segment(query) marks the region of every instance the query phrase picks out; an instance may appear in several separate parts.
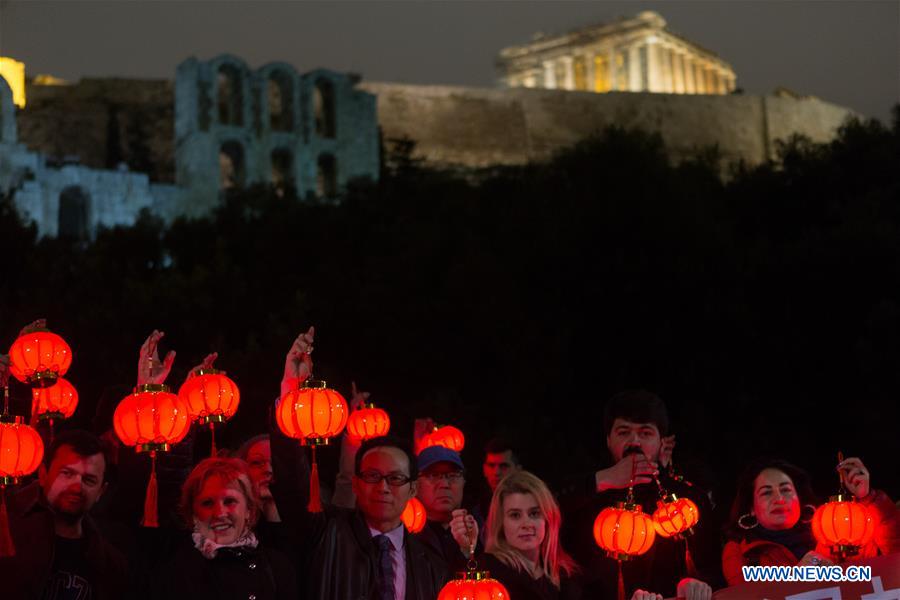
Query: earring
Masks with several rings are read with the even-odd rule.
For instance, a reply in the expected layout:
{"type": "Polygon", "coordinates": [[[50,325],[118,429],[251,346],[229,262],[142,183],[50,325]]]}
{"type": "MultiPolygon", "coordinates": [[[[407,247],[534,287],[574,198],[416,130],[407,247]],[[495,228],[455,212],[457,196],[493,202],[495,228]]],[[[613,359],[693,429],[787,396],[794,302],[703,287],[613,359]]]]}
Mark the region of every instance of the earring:
{"type": "Polygon", "coordinates": [[[801,509],[801,521],[804,523],[811,523],[814,517],[817,507],[812,504],[807,504],[803,506],[803,510],[811,509],[811,511],[808,518],[803,518],[803,513],[801,509]]]}
{"type": "Polygon", "coordinates": [[[758,521],[754,515],[748,513],[740,516],[737,522],[738,526],[745,530],[749,530],[754,528],[758,525],[758,521]],[[749,519],[752,519],[752,524],[748,524],[745,522],[749,519]]]}

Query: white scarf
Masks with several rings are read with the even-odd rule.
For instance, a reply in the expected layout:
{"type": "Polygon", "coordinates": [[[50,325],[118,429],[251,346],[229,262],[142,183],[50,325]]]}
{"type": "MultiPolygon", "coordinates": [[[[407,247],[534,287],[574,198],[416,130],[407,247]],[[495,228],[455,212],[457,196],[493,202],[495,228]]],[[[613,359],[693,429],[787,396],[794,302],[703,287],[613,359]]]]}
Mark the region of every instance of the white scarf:
{"type": "Polygon", "coordinates": [[[224,548],[244,547],[255,548],[258,546],[258,541],[254,533],[249,529],[234,542],[227,544],[219,544],[205,537],[199,532],[192,533],[192,538],[196,549],[207,559],[214,559],[219,549],[224,548]]]}

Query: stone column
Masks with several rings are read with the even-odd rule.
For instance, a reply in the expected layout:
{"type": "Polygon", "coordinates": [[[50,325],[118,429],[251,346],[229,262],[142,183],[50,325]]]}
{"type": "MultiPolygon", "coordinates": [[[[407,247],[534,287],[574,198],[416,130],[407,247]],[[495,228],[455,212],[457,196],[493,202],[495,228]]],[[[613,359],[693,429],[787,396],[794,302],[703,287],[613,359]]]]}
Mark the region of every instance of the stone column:
{"type": "Polygon", "coordinates": [[[628,59],[628,91],[637,91],[642,90],[640,56],[640,46],[636,44],[631,46],[627,49],[628,59]]]}
{"type": "Polygon", "coordinates": [[[575,90],[574,79],[574,75],[573,60],[571,56],[567,56],[560,59],[564,66],[565,79],[562,86],[559,86],[567,90],[575,90]]]}
{"type": "Polygon", "coordinates": [[[586,91],[596,92],[594,83],[595,71],[594,58],[595,54],[594,51],[589,51],[584,53],[585,69],[586,91]]]}
{"type": "Polygon", "coordinates": [[[682,94],[686,93],[684,69],[684,54],[679,51],[673,51],[672,55],[673,75],[673,90],[675,93],[682,94]]]}
{"type": "Polygon", "coordinates": [[[556,89],[555,67],[552,61],[543,61],[544,79],[544,83],[543,87],[547,89],[556,89]]]}
{"type": "Polygon", "coordinates": [[[685,93],[692,94],[698,93],[696,91],[694,72],[694,65],[692,56],[686,54],[682,56],[682,63],[684,74],[685,93]]]}
{"type": "Polygon", "coordinates": [[[660,61],[662,64],[663,91],[667,93],[675,93],[674,76],[674,64],[673,66],[674,55],[672,49],[666,46],[659,46],[660,52],[660,61]]]}
{"type": "Polygon", "coordinates": [[[647,76],[646,87],[643,91],[656,92],[663,92],[662,73],[662,68],[659,51],[660,47],[657,43],[648,42],[645,46],[647,76]]]}

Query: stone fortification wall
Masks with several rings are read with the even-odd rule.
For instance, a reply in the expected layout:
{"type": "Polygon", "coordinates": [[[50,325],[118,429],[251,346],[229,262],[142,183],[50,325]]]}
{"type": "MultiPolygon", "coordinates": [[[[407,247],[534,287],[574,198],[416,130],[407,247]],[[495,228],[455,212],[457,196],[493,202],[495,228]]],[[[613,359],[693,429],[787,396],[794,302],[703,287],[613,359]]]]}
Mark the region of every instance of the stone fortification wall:
{"type": "Polygon", "coordinates": [[[26,85],[27,106],[17,112],[18,139],[30,149],[58,162],[73,162],[96,169],[109,169],[126,165],[132,170],[147,173],[152,181],[174,182],[174,83],[169,81],[118,79],[84,79],[72,85],[26,85]]]}
{"type": "Polygon", "coordinates": [[[814,98],[738,95],[719,96],[634,93],[596,93],[529,89],[487,89],[366,82],[361,87],[378,96],[378,116],[384,140],[408,138],[416,142],[414,155],[433,165],[451,168],[481,168],[545,160],[554,153],[610,125],[641,128],[659,132],[666,143],[671,157],[677,161],[692,155],[697,149],[716,145],[727,161],[745,160],[753,165],[773,156],[774,142],[796,133],[804,134],[816,141],[829,141],[843,121],[854,113],[846,109],[814,98]]]}

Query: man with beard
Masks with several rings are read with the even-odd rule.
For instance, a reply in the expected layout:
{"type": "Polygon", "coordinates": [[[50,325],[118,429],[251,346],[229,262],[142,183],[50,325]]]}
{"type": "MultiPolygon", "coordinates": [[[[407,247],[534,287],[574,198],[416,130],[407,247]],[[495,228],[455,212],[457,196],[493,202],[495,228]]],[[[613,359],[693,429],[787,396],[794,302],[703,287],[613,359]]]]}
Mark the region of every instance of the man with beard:
{"type": "Polygon", "coordinates": [[[613,464],[592,474],[578,490],[570,490],[564,501],[564,547],[569,548],[585,574],[584,596],[601,599],[616,598],[617,564],[598,548],[593,538],[593,523],[600,510],[625,501],[628,489],[632,484],[635,502],[649,515],[656,510],[660,494],[656,478],[667,492],[691,499],[699,508],[700,520],[685,541],[657,536],[649,551],[622,563],[626,597],[639,588],[648,589],[667,597],[675,596],[689,600],[710,600],[713,586],[723,585],[719,560],[718,531],[709,499],[704,492],[680,478],[672,477],[663,470],[670,462],[675,436],[665,437],[669,425],[666,407],[658,396],[642,389],[618,393],[607,403],[604,413],[604,427],[607,445],[613,464]],[[689,545],[691,561],[686,557],[685,544],[689,545]]]}
{"type": "Polygon", "coordinates": [[[3,597],[32,600],[103,600],[127,597],[127,575],[125,558],[103,538],[88,513],[105,489],[106,458],[100,440],[86,431],[70,430],[58,435],[45,454],[38,481],[22,489],[11,502],[10,529],[17,550],[14,556],[0,558],[0,579],[3,583],[3,597]]]}

